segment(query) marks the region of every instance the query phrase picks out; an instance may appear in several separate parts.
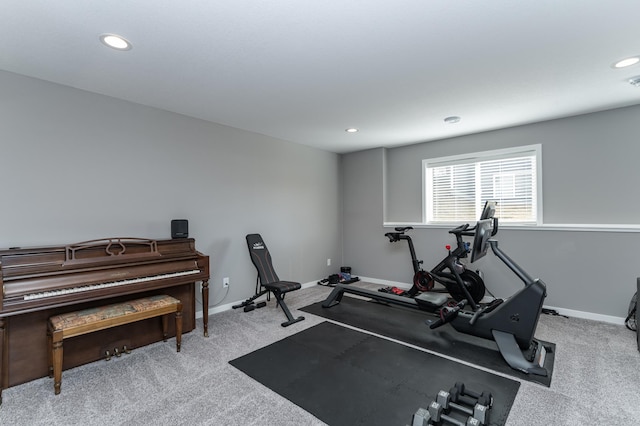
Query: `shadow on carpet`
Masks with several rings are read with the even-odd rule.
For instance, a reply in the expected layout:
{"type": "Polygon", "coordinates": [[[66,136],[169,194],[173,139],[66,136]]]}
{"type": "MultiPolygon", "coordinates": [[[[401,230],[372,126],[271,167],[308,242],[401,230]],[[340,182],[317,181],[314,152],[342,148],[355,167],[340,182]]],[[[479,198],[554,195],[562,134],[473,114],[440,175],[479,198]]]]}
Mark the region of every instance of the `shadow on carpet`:
{"type": "Polygon", "coordinates": [[[411,344],[419,347],[528,381],[550,386],[552,377],[556,344],[540,341],[548,350],[544,365],[549,373],[547,377],[529,374],[513,369],[505,362],[494,341],[460,333],[447,324],[432,331],[424,322],[435,317],[424,312],[412,309],[354,298],[346,295],[339,304],[329,308],[323,308],[320,302],[301,308],[300,310],[377,334],[411,344]]]}
{"type": "MultiPolygon", "coordinates": [[[[490,391],[495,399],[490,414],[490,424],[497,426],[505,423],[519,387],[519,382],[443,358],[426,352],[329,322],[324,322],[244,356],[231,360],[230,364],[331,426],[346,425],[386,426],[411,424],[413,414],[419,407],[428,408],[430,402],[435,399],[439,390],[448,390],[458,381],[464,382],[467,388],[478,392],[490,391]]],[[[465,418],[458,416],[463,423],[465,418]]]]}

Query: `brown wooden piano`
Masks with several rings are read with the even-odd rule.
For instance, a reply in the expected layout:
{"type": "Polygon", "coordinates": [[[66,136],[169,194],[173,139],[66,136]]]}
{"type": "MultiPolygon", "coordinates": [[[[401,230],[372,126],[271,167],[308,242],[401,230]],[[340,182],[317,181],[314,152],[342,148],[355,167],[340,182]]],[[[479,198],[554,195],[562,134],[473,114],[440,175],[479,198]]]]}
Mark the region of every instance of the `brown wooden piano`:
{"type": "MultiPolygon", "coordinates": [[[[195,291],[197,282],[202,282],[204,335],[208,337],[208,299],[209,257],[196,251],[194,238],[184,238],[165,240],[153,240],[137,238],[109,238],[62,246],[0,249],[0,363],[0,404],[2,389],[43,377],[48,376],[47,321],[52,315],[158,294],[167,294],[181,300],[183,307],[183,333],[195,329],[195,291]]],[[[63,370],[104,358],[106,352],[125,347],[134,349],[163,339],[162,333],[154,318],[77,337],[65,342],[65,354],[63,370]]],[[[175,327],[170,325],[170,337],[175,336],[175,327]]]]}

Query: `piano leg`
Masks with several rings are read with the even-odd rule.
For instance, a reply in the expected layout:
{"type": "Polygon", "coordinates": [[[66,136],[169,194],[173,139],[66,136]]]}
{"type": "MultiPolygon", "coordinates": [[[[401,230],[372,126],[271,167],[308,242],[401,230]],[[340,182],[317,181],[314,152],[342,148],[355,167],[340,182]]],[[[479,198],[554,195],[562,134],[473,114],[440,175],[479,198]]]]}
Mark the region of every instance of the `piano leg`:
{"type": "Polygon", "coordinates": [[[209,337],[208,330],[208,323],[209,319],[208,315],[209,299],[209,285],[208,280],[202,281],[202,289],[203,311],[203,317],[204,337],[209,337]]]}
{"type": "Polygon", "coordinates": [[[182,326],[182,308],[180,305],[180,308],[176,311],[175,316],[176,338],[176,346],[177,352],[180,352],[181,348],[182,326]]]}
{"type": "Polygon", "coordinates": [[[7,348],[7,334],[5,329],[6,325],[6,321],[5,318],[0,318],[0,406],[2,403],[2,391],[5,386],[8,386],[8,380],[5,379],[5,375],[8,376],[8,370],[7,368],[8,362],[5,362],[5,357],[9,357],[5,349],[7,348]]]}

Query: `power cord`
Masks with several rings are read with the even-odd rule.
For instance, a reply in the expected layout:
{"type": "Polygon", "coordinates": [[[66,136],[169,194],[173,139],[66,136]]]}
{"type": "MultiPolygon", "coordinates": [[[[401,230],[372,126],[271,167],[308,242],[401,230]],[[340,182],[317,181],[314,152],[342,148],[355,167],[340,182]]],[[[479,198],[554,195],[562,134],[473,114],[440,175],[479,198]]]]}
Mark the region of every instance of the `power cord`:
{"type": "Polygon", "coordinates": [[[211,307],[214,307],[218,305],[225,299],[228,294],[229,290],[229,286],[227,286],[225,291],[224,294],[221,299],[217,301],[212,304],[208,305],[211,307]]]}

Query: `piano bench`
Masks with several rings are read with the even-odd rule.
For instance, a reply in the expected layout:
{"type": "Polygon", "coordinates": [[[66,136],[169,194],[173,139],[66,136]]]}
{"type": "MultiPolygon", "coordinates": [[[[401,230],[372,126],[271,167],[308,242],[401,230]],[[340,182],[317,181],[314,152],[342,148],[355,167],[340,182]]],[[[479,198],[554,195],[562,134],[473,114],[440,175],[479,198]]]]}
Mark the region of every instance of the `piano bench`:
{"type": "Polygon", "coordinates": [[[56,395],[60,393],[61,387],[63,356],[63,339],[77,336],[155,317],[162,316],[162,323],[163,341],[167,340],[168,315],[175,313],[176,344],[178,353],[180,352],[182,331],[182,304],[179,300],[167,295],[157,295],[139,299],[52,316],[48,319],[49,372],[49,376],[54,378],[54,390],[56,395]]]}

